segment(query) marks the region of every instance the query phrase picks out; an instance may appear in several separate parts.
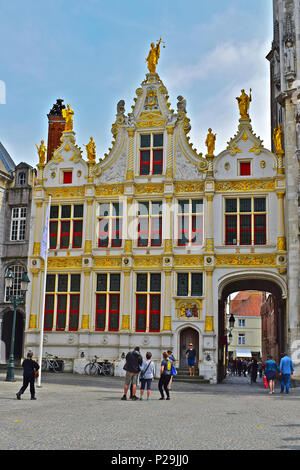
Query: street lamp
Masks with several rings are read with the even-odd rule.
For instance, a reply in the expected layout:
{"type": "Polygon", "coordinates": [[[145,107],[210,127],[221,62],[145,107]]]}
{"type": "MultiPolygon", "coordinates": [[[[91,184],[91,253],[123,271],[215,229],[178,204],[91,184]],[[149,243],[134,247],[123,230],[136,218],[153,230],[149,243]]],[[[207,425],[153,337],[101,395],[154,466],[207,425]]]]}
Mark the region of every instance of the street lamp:
{"type": "MultiPolygon", "coordinates": [[[[11,342],[11,348],[8,366],[7,370],[6,381],[14,382],[14,355],[15,339],[16,317],[16,310],[19,304],[25,302],[25,294],[28,289],[28,285],[30,281],[28,277],[27,272],[24,272],[21,280],[21,284],[20,288],[21,292],[21,295],[9,295],[9,300],[13,305],[14,310],[13,317],[12,331],[11,342]]],[[[5,278],[5,286],[8,290],[12,288],[14,279],[15,277],[13,271],[10,269],[8,269],[5,278]]]]}
{"type": "Polygon", "coordinates": [[[235,319],[232,313],[229,319],[229,325],[230,329],[233,329],[234,327],[235,319]]]}

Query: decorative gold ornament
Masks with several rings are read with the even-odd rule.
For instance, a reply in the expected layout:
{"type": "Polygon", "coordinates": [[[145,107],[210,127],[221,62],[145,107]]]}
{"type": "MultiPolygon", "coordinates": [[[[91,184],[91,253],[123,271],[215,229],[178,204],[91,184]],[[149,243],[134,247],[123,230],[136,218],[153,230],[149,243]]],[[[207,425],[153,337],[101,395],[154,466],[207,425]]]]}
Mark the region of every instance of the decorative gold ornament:
{"type": "Polygon", "coordinates": [[[130,328],[130,316],[128,315],[123,315],[122,318],[122,325],[121,329],[124,330],[129,330],[130,328]]]}
{"type": "Polygon", "coordinates": [[[156,47],[154,43],[151,43],[151,48],[146,59],[148,69],[150,73],[156,73],[156,67],[158,63],[158,60],[160,56],[160,45],[162,41],[161,37],[160,39],[156,45],[156,47]]]}
{"type": "Polygon", "coordinates": [[[216,255],[216,266],[256,266],[254,267],[262,266],[260,267],[269,266],[276,266],[276,255],[258,254],[250,254],[252,255],[244,254],[230,254],[226,255],[216,255]]]}
{"type": "Polygon", "coordinates": [[[284,237],[278,237],[277,240],[277,250],[280,251],[286,251],[286,238],[284,237]]]}
{"type": "Polygon", "coordinates": [[[90,140],[88,144],[86,145],[85,145],[87,153],[87,157],[89,161],[94,162],[96,157],[96,145],[93,139],[93,137],[90,137],[90,140]]]}
{"type": "Polygon", "coordinates": [[[62,115],[66,122],[65,125],[65,131],[72,131],[73,129],[73,119],[74,111],[71,109],[70,104],[68,104],[66,110],[64,107],[62,110],[62,115]]]}
{"type": "Polygon", "coordinates": [[[87,314],[83,314],[82,317],[82,321],[81,328],[84,329],[89,329],[89,315],[87,314]]]}
{"type": "Polygon", "coordinates": [[[205,319],[205,331],[214,331],[214,317],[212,316],[206,316],[205,319]]]}
{"type": "Polygon", "coordinates": [[[238,102],[239,109],[240,113],[241,119],[249,119],[249,115],[248,112],[250,104],[251,100],[252,102],[251,91],[252,91],[250,88],[250,92],[249,96],[246,94],[244,89],[241,90],[241,95],[240,97],[236,97],[236,99],[238,102]]]}
{"type": "Polygon", "coordinates": [[[235,181],[234,180],[230,181],[222,181],[216,182],[216,192],[235,192],[240,191],[238,192],[251,191],[271,191],[275,190],[276,183],[274,179],[264,180],[251,180],[243,181],[239,180],[235,181]]]}
{"type": "Polygon", "coordinates": [[[211,127],[210,129],[209,127],[208,132],[209,132],[206,139],[205,144],[207,146],[208,152],[207,150],[207,155],[213,155],[214,153],[215,148],[216,134],[214,134],[213,135],[211,127]]]}
{"type": "Polygon", "coordinates": [[[279,123],[278,127],[273,130],[273,140],[275,145],[276,153],[283,153],[282,142],[282,129],[280,124],[279,123]]]}
{"type": "Polygon", "coordinates": [[[37,146],[39,145],[35,144],[37,148],[37,150],[39,157],[39,162],[40,164],[44,164],[45,162],[46,151],[47,149],[44,143],[44,140],[41,140],[41,143],[39,147],[37,146]]]}
{"type": "Polygon", "coordinates": [[[171,331],[171,316],[164,316],[163,326],[163,330],[166,331],[171,331]]]}

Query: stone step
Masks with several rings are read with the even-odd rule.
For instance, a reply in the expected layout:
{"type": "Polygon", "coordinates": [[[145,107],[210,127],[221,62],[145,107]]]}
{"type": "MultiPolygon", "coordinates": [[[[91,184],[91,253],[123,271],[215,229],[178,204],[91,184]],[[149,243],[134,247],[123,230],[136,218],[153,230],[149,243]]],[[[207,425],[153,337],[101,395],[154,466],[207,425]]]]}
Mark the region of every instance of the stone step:
{"type": "Polygon", "coordinates": [[[177,374],[179,375],[173,376],[173,381],[180,382],[197,383],[208,384],[211,382],[207,379],[203,379],[205,378],[202,376],[197,376],[181,375],[177,374]]]}

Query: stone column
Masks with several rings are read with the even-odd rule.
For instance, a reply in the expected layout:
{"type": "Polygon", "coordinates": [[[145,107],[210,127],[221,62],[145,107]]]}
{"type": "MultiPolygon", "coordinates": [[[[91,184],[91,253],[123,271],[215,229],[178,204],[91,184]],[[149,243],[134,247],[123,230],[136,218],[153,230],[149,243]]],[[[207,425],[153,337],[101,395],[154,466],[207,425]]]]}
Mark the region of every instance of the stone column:
{"type": "Polygon", "coordinates": [[[131,281],[131,272],[129,271],[125,271],[124,274],[124,279],[123,300],[123,307],[122,318],[121,329],[124,330],[130,330],[130,326],[131,320],[130,316],[131,306],[131,294],[132,290],[131,281]]]}
{"type": "MultiPolygon", "coordinates": [[[[86,228],[85,232],[84,253],[85,254],[92,254],[92,242],[94,225],[93,220],[93,200],[91,199],[87,199],[87,213],[85,221],[85,228],[86,228]]],[[[97,229],[96,232],[97,234],[97,229]]]]}
{"type": "MultiPolygon", "coordinates": [[[[39,312],[39,306],[42,305],[42,304],[40,296],[41,294],[41,290],[40,285],[41,287],[40,273],[39,271],[35,271],[33,272],[32,273],[32,284],[31,299],[30,310],[29,323],[28,328],[30,329],[34,329],[38,328],[38,322],[37,320],[39,313],[41,316],[42,312],[39,312]]],[[[40,325],[41,329],[44,325],[40,325]]]]}
{"type": "Polygon", "coordinates": [[[91,272],[89,271],[85,271],[84,274],[84,281],[83,294],[82,292],[83,298],[82,307],[83,311],[81,319],[81,329],[89,329],[90,327],[91,304],[91,297],[93,294],[93,290],[91,284],[91,272]]]}
{"type": "Polygon", "coordinates": [[[278,219],[277,240],[277,250],[280,251],[285,251],[286,249],[285,225],[284,216],[284,194],[283,192],[279,192],[277,193],[278,203],[278,219]]]}
{"type": "Polygon", "coordinates": [[[206,306],[205,327],[205,331],[214,331],[214,327],[213,302],[213,271],[211,268],[210,270],[206,270],[206,306]]]}
{"type": "Polygon", "coordinates": [[[128,156],[127,165],[126,180],[134,180],[134,143],[135,129],[129,129],[127,130],[128,134],[128,156]]]}
{"type": "Polygon", "coordinates": [[[171,283],[172,275],[171,277],[172,272],[170,271],[165,271],[164,276],[165,283],[164,288],[164,305],[163,326],[163,330],[166,331],[171,331],[171,310],[172,294],[171,283]]]}
{"type": "Polygon", "coordinates": [[[34,234],[33,253],[31,253],[35,256],[40,256],[41,240],[42,230],[44,226],[44,222],[42,218],[42,211],[43,201],[35,201],[36,207],[36,217],[34,234]]]}
{"type": "Polygon", "coordinates": [[[205,251],[209,253],[214,251],[214,243],[213,222],[213,201],[214,195],[212,194],[206,194],[207,205],[206,216],[205,221],[206,219],[205,235],[206,233],[205,240],[205,251]]]}

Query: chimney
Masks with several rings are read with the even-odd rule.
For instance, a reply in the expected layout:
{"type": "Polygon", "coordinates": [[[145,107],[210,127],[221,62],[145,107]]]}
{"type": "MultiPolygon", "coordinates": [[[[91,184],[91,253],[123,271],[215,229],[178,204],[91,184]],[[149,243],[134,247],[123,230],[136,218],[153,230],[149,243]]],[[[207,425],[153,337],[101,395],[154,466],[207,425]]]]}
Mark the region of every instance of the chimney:
{"type": "Polygon", "coordinates": [[[47,156],[47,162],[52,159],[54,151],[59,147],[61,143],[60,139],[62,135],[62,133],[65,129],[65,121],[62,115],[62,110],[66,106],[62,104],[64,100],[62,99],[57,99],[56,104],[54,104],[48,115],[48,133],[47,156]]]}

